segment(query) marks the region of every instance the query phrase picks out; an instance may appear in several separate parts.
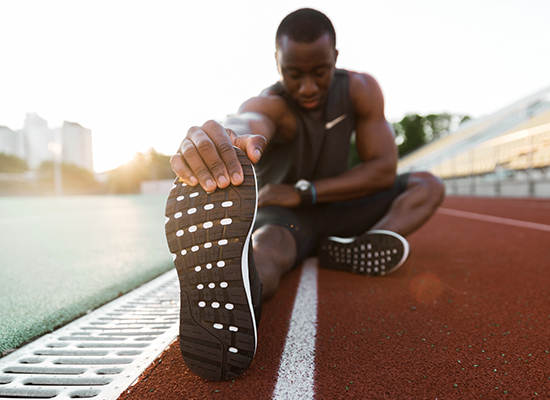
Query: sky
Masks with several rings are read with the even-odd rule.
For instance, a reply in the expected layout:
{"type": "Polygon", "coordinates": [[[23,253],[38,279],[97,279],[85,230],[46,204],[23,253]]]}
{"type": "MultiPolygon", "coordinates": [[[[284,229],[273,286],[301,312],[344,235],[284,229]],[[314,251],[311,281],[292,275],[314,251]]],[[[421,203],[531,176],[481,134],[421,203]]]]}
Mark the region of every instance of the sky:
{"type": "Polygon", "coordinates": [[[337,33],[338,67],[372,74],[381,85],[386,100],[386,117],[391,123],[410,113],[427,114],[445,112],[482,117],[550,85],[550,57],[548,41],[550,37],[550,1],[546,0],[339,0],[302,1],[140,0],[0,0],[0,124],[15,130],[22,127],[27,112],[36,112],[53,127],[61,126],[64,120],[78,123],[92,130],[95,171],[100,172],[113,168],[152,147],[165,154],[174,154],[190,126],[199,125],[210,119],[220,120],[237,111],[240,104],[279,80],[274,57],[274,36],[279,23],[288,13],[303,7],[312,7],[324,12],[331,18],[337,33]]]}

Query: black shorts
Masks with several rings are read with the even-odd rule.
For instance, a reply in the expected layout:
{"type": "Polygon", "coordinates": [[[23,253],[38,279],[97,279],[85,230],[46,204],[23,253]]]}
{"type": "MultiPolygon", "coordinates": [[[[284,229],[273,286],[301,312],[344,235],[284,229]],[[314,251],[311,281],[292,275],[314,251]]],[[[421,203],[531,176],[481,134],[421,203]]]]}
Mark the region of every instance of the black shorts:
{"type": "Polygon", "coordinates": [[[403,174],[398,176],[394,185],[391,189],[360,199],[346,202],[322,203],[311,206],[302,206],[294,208],[288,208],[276,206],[269,206],[258,209],[254,230],[267,225],[279,225],[287,228],[295,238],[297,246],[297,265],[307,257],[315,254],[318,241],[328,236],[353,237],[365,232],[378,222],[388,211],[396,197],[406,190],[409,174],[403,174]]]}

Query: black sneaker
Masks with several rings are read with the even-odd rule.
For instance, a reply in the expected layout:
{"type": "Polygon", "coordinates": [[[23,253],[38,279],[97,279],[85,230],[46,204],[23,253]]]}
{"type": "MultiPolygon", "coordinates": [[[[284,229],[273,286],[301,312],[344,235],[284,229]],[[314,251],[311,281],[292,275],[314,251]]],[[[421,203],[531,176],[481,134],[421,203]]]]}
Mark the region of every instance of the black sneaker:
{"type": "Polygon", "coordinates": [[[249,159],[241,150],[236,150],[245,175],[243,184],[222,189],[208,194],[199,186],[188,186],[176,180],[167,200],[165,232],[179,277],[181,293],[180,324],[180,348],[185,362],[192,371],[201,377],[212,381],[231,380],[242,374],[252,362],[257,346],[257,332],[262,306],[262,286],[253,262],[251,236],[257,208],[257,190],[255,172],[249,159]]]}
{"type": "Polygon", "coordinates": [[[318,254],[320,265],[325,268],[347,271],[363,275],[372,276],[386,275],[395,271],[406,261],[409,253],[409,245],[405,238],[394,232],[383,230],[373,230],[356,237],[350,238],[329,237],[320,241],[318,254]]]}

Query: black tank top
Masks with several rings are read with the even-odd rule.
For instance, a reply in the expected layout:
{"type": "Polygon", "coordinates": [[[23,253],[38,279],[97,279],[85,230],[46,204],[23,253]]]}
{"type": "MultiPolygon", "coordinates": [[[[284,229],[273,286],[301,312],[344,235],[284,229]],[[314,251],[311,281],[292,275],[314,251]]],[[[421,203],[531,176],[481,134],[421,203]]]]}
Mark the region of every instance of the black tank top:
{"type": "Polygon", "coordinates": [[[293,184],[302,179],[313,180],[337,176],[347,170],[351,135],[355,128],[355,118],[353,107],[348,88],[349,84],[348,71],[344,70],[336,70],[333,80],[329,89],[325,110],[321,115],[301,109],[284,89],[279,81],[269,89],[283,98],[295,117],[297,125],[295,137],[291,141],[285,142],[276,137],[269,143],[260,160],[255,166],[259,187],[263,186],[268,183],[280,183],[293,184]]]}

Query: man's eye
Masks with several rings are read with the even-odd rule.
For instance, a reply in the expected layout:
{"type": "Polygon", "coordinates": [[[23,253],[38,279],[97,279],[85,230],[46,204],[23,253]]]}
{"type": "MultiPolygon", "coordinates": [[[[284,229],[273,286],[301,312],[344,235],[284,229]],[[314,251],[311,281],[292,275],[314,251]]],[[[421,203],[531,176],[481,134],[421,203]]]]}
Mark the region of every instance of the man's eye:
{"type": "Polygon", "coordinates": [[[326,69],[322,69],[315,71],[315,75],[318,77],[323,77],[325,75],[326,71],[326,69]]]}

